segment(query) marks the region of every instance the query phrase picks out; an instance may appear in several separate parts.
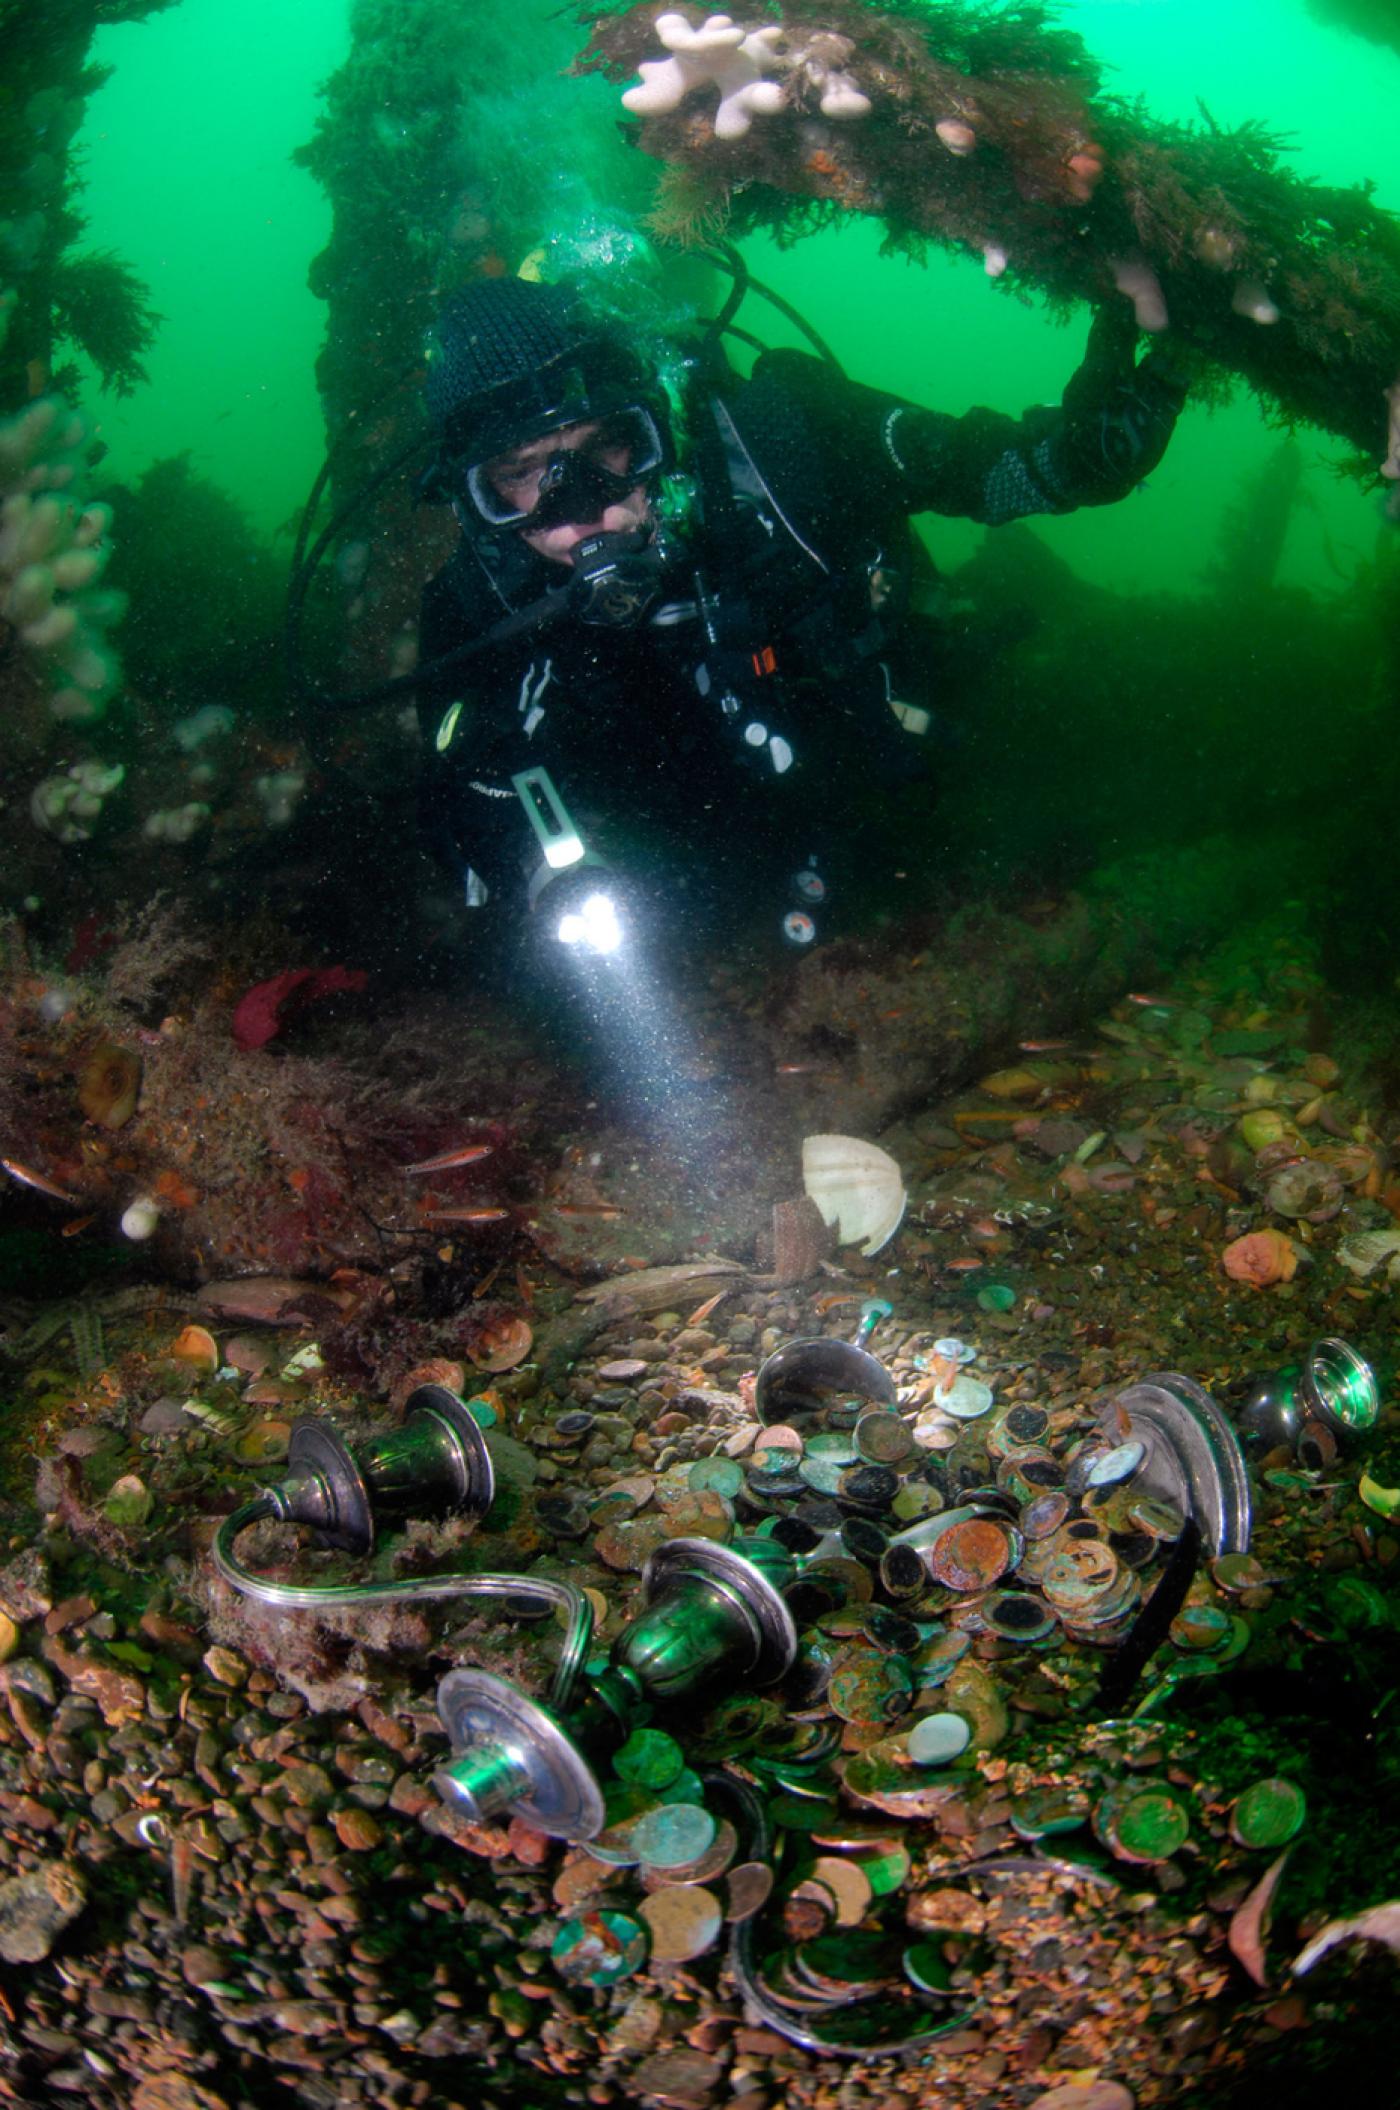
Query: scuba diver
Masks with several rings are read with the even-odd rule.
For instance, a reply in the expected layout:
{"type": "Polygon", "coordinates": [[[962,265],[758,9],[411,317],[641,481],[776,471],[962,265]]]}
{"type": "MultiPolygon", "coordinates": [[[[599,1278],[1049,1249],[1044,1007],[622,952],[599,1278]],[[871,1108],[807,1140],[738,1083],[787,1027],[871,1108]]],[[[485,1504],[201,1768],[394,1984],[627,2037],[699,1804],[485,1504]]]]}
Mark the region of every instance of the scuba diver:
{"type": "Polygon", "coordinates": [[[719,348],[734,307],[681,355],[669,389],[623,330],[567,287],[503,277],[474,283],[448,298],[430,340],[426,398],[437,450],[418,495],[451,506],[461,532],[454,554],[424,591],[416,684],[426,754],[425,820],[439,850],[454,859],[468,907],[523,918],[532,929],[608,950],[647,873],[653,890],[699,913],[724,889],[799,946],[826,932],[831,898],[900,856],[894,829],[852,832],[853,788],[927,777],[937,658],[911,604],[918,552],[910,517],[930,511],[992,525],[1121,500],[1157,465],[1186,391],[1161,345],[1136,362],[1137,329],[1127,305],[1100,313],[1060,405],[1014,419],[987,409],[944,415],[848,380],[828,354],[765,349],[742,380],[719,348]]]}

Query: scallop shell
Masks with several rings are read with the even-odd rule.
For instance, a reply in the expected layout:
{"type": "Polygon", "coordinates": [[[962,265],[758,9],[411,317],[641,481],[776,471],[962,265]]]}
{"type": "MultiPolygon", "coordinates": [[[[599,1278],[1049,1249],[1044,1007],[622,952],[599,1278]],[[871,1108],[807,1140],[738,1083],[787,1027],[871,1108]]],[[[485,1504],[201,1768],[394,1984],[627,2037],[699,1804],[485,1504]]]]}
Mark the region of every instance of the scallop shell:
{"type": "Polygon", "coordinates": [[[802,1146],[803,1187],[827,1223],[835,1226],[841,1245],[859,1243],[864,1257],[871,1257],[891,1239],[902,1221],[907,1199],[900,1169],[892,1157],[877,1146],[863,1140],[842,1135],[821,1134],[805,1137],[802,1146]]]}

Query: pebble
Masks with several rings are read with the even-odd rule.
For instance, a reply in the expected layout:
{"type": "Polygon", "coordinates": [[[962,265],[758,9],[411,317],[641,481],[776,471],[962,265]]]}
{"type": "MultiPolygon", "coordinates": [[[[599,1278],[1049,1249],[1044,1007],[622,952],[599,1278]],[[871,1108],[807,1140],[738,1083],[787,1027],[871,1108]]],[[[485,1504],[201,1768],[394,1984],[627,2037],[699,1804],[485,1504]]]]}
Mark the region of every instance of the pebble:
{"type": "Polygon", "coordinates": [[[0,1884],[0,1959],[13,1965],[42,1961],[66,1926],[78,1917],[86,1902],[86,1886],[78,1869],[66,1860],[49,1860],[0,1884]]]}
{"type": "Polygon", "coordinates": [[[355,1805],[335,1811],[331,1820],[340,1843],[348,1852],[370,1852],[382,1843],[383,1835],[382,1829],[370,1812],[355,1805]]]}

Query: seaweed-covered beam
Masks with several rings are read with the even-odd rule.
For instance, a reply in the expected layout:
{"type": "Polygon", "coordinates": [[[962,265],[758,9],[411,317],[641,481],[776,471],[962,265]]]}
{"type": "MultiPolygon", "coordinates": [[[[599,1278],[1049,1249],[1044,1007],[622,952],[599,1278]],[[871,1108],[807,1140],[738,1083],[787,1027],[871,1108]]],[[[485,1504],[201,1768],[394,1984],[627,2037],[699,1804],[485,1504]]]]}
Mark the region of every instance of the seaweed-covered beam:
{"type": "Polygon", "coordinates": [[[876,215],[900,248],[934,241],[982,255],[988,273],[1061,302],[1129,297],[1143,330],[1174,329],[1219,367],[1240,375],[1285,421],[1309,423],[1348,439],[1390,478],[1400,478],[1400,220],[1373,204],[1368,190],[1311,184],[1281,164],[1279,143],[1260,126],[1170,125],[1100,91],[1098,66],[1079,39],[1034,4],[995,8],[912,0],[899,7],[835,0],[748,20],[649,3],[596,16],[574,70],[640,81],[622,96],[643,150],[665,162],[654,224],[679,239],[766,226],[793,237],[841,210],[876,215]]]}

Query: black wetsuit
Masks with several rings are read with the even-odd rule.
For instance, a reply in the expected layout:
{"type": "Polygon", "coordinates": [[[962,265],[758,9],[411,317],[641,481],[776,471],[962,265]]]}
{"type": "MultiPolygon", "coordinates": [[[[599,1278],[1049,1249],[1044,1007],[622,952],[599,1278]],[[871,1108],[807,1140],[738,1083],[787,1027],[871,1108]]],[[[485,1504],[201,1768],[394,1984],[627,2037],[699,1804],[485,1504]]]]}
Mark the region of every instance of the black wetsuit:
{"type": "MultiPolygon", "coordinates": [[[[1166,445],[1184,391],[1154,356],[1135,369],[1099,327],[1061,405],[1014,419],[982,408],[952,418],[853,383],[808,354],[764,353],[747,381],[722,377],[691,404],[689,461],[697,505],[660,599],[640,628],[610,632],[565,617],[497,644],[419,692],[426,752],[425,817],[439,847],[456,858],[469,894],[518,904],[538,853],[510,781],[516,771],[545,766],[586,835],[608,858],[686,877],[741,854],[755,884],[811,851],[828,861],[842,835],[840,804],[852,770],[879,783],[925,767],[930,743],[916,732],[937,701],[927,636],[906,609],[915,550],[909,516],[929,511],[994,525],[1121,499],[1155,465],[1166,445]],[[462,704],[445,747],[438,737],[451,704],[462,704]]],[[[430,664],[568,578],[512,535],[478,547],[466,538],[424,595],[419,662],[430,664]]]]}

